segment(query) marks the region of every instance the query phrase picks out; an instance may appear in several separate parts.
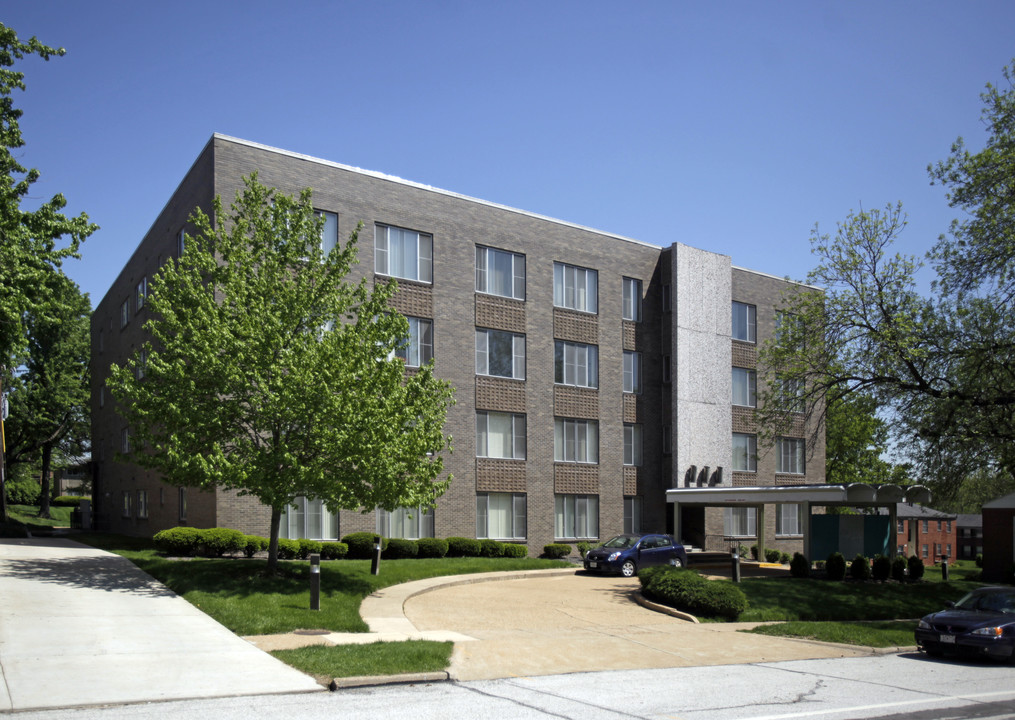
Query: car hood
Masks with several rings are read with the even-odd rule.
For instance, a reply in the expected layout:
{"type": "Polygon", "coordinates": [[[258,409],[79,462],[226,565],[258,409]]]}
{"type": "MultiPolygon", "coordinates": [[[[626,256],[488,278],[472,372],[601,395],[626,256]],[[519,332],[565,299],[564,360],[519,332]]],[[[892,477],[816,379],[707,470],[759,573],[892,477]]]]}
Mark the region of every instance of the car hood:
{"type": "Polygon", "coordinates": [[[596,560],[598,561],[605,560],[615,552],[621,552],[614,549],[598,547],[589,550],[586,556],[586,559],[591,560],[596,560]]]}
{"type": "Polygon", "coordinates": [[[1008,614],[982,611],[974,611],[953,609],[939,612],[924,617],[923,620],[929,624],[936,630],[943,632],[960,633],[981,627],[999,625],[1009,625],[1015,622],[1015,618],[1008,614]]]}

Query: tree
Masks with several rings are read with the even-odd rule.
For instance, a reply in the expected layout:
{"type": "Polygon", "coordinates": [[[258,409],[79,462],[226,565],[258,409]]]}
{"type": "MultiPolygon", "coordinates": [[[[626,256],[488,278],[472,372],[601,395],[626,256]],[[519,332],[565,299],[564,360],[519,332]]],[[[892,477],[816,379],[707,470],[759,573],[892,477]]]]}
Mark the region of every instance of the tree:
{"type": "Polygon", "coordinates": [[[889,462],[885,458],[889,445],[889,427],[887,422],[877,414],[877,403],[874,398],[860,394],[829,399],[825,415],[826,437],[826,482],[833,484],[850,484],[855,483],[878,484],[885,483],[908,484],[907,467],[889,462]]]}
{"type": "Polygon", "coordinates": [[[324,219],[315,215],[309,189],[294,198],[262,186],[255,175],[246,179],[227,217],[218,198],[210,218],[199,209],[190,217],[196,228],[179,262],[168,262],[152,279],[148,302],[153,317],[144,325],[152,339],[123,365],[112,367],[108,386],[130,428],[134,462],[162,473],[172,484],[233,489],[256,498],[271,509],[269,572],[276,570],[280,515],[299,496],[321,499],[330,510],[432,506],[447,487],[441,452],[451,446],[442,429],[453,392],[448,382],[434,378],[432,363],[409,375],[395,353],[408,336],[408,322],[387,303],[397,288],[393,282],[371,286],[365,279],[354,285],[346,278],[356,259],[357,232],[328,252],[307,239],[321,237],[324,219]]]}

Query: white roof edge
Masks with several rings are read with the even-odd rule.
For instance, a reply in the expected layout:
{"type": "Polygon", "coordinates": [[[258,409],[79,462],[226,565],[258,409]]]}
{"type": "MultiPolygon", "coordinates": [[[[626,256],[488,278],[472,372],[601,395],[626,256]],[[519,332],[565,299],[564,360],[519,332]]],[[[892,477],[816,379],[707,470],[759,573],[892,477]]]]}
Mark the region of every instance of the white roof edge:
{"type": "Polygon", "coordinates": [[[781,277],[768,273],[734,265],[733,264],[732,269],[750,273],[761,276],[781,281],[790,283],[804,287],[822,292],[826,290],[819,286],[811,285],[807,283],[790,279],[785,277],[781,277]]]}
{"type": "Polygon", "coordinates": [[[557,224],[610,237],[615,239],[658,250],[663,249],[659,245],[608,232],[528,211],[462,194],[375,171],[368,170],[316,157],[214,132],[213,138],[227,141],[257,149],[307,161],[334,168],[367,176],[374,178],[463,200],[557,224]]]}

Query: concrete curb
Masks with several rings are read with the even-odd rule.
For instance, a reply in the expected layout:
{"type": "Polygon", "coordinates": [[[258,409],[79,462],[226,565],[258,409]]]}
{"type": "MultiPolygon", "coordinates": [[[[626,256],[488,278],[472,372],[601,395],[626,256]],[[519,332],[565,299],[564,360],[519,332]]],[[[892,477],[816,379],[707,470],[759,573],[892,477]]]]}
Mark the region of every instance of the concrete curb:
{"type": "Polygon", "coordinates": [[[631,594],[632,598],[640,605],[648,609],[675,617],[695,624],[699,624],[699,620],[694,616],[671,607],[659,604],[647,599],[639,590],[634,590],[631,594]]]}
{"type": "Polygon", "coordinates": [[[328,688],[329,690],[348,689],[362,687],[403,684],[426,684],[438,682],[446,682],[452,679],[447,671],[412,673],[399,675],[334,678],[328,688]]]}

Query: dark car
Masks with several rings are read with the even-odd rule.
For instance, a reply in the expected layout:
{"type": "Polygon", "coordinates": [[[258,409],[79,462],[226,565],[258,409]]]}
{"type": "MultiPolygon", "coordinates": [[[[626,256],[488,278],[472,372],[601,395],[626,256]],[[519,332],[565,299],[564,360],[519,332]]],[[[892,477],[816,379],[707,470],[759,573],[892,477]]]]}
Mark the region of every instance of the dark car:
{"type": "Polygon", "coordinates": [[[584,559],[584,570],[592,572],[617,572],[626,577],[634,576],[640,568],[656,565],[672,565],[678,567],[687,566],[687,557],[683,546],[675,541],[672,536],[660,534],[622,534],[614,537],[602,544],[588,551],[584,559]]]}
{"type": "Polygon", "coordinates": [[[930,655],[959,654],[969,656],[987,656],[1012,661],[1015,647],[1015,587],[985,587],[971,592],[945,610],[928,615],[921,619],[915,633],[915,638],[919,647],[930,655]]]}

